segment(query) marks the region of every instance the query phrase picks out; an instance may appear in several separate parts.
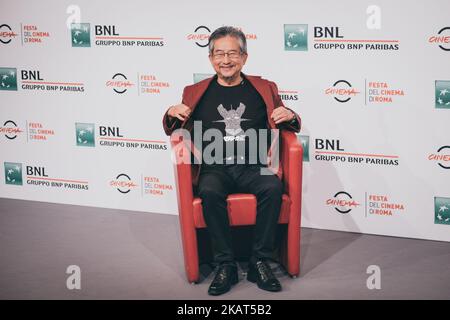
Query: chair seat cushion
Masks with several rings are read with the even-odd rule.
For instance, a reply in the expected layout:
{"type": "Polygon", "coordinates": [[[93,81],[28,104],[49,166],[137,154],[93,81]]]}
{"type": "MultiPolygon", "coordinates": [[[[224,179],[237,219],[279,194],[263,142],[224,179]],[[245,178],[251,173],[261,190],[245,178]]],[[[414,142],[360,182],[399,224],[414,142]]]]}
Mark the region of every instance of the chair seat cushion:
{"type": "MultiPolygon", "coordinates": [[[[231,227],[232,226],[254,225],[256,222],[256,217],[257,201],[254,194],[238,193],[229,195],[227,199],[228,207],[228,214],[231,227]]],[[[206,226],[203,215],[202,202],[201,198],[195,196],[193,203],[194,222],[196,228],[205,228],[206,226]]],[[[282,202],[281,211],[279,219],[279,223],[286,224],[289,222],[289,216],[290,200],[288,194],[282,194],[282,202]]]]}

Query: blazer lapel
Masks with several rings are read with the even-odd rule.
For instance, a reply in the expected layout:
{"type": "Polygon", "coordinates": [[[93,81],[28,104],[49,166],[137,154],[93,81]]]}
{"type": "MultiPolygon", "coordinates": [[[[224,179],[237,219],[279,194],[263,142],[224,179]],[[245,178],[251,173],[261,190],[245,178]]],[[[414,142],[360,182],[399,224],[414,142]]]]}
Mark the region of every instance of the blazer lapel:
{"type": "Polygon", "coordinates": [[[193,113],[195,108],[198,104],[201,98],[205,92],[211,82],[215,77],[214,76],[210,78],[208,78],[191,87],[190,93],[190,97],[187,102],[189,107],[191,108],[193,113]]]}
{"type": "Polygon", "coordinates": [[[181,127],[191,131],[193,123],[191,116],[193,115],[194,111],[203,95],[211,82],[215,77],[212,77],[204,80],[188,88],[189,89],[186,93],[185,103],[191,110],[190,116],[184,120],[184,121],[181,125],[181,127]]]}

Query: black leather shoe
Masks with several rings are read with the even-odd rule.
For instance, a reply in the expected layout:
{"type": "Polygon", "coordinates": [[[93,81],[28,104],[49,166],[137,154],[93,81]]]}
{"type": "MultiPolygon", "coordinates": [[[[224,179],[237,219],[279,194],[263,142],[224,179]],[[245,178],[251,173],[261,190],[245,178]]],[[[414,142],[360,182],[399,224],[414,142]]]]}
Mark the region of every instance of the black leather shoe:
{"type": "Polygon", "coordinates": [[[272,272],[271,267],[264,261],[260,260],[253,264],[249,263],[249,269],[247,275],[247,280],[254,283],[256,282],[258,287],[261,289],[274,292],[281,291],[282,288],[280,283],[272,272]]]}
{"type": "Polygon", "coordinates": [[[232,285],[235,285],[238,281],[237,264],[232,264],[226,263],[228,264],[221,264],[219,265],[214,278],[209,287],[208,292],[209,295],[214,295],[214,296],[223,294],[229,291],[232,285]]]}

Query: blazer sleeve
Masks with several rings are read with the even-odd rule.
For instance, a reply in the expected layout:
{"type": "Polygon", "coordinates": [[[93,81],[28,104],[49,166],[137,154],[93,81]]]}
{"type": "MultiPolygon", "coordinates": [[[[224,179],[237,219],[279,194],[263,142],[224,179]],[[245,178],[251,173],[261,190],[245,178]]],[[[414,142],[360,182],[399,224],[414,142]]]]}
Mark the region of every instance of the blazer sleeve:
{"type": "Polygon", "coordinates": [[[284,122],[276,125],[279,129],[283,129],[296,132],[299,132],[301,128],[301,119],[299,115],[294,111],[291,109],[286,107],[283,102],[279,95],[277,86],[274,82],[270,82],[270,85],[272,93],[275,108],[282,106],[294,113],[295,117],[294,121],[288,122],[284,122]]]}
{"type": "MultiPolygon", "coordinates": [[[[163,117],[162,124],[163,122],[163,128],[166,134],[166,135],[171,136],[172,132],[181,127],[182,122],[179,118],[169,116],[168,113],[169,107],[166,111],[163,117]]],[[[186,86],[183,91],[182,98],[182,102],[180,103],[186,104],[187,88],[186,86]]]]}

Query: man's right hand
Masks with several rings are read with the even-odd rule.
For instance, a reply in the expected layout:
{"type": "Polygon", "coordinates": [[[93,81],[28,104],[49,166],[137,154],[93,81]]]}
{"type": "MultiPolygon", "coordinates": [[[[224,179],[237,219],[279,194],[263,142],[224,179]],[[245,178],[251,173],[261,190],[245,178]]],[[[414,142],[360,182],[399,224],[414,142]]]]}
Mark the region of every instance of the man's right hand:
{"type": "Polygon", "coordinates": [[[191,111],[191,109],[187,106],[183,104],[179,104],[177,105],[171,106],[168,111],[168,115],[171,117],[173,117],[177,118],[182,121],[183,121],[190,115],[191,111]]]}

